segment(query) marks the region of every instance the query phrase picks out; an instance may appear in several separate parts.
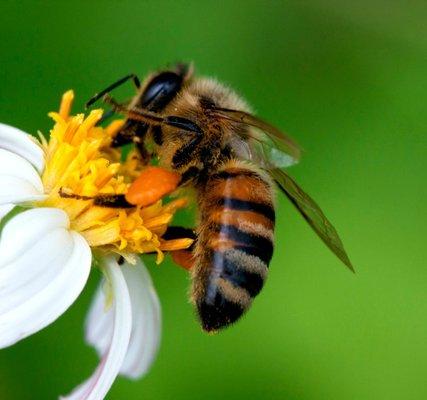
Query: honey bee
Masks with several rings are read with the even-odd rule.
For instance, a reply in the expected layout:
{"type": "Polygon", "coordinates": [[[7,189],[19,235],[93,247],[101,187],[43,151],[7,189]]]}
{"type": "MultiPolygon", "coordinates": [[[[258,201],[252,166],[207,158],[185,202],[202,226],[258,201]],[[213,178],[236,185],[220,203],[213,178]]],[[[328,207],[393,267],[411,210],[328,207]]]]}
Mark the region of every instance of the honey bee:
{"type": "MultiPolygon", "coordinates": [[[[157,156],[160,165],[180,175],[179,186],[195,188],[198,208],[198,223],[195,243],[191,252],[177,252],[173,258],[191,270],[191,300],[195,306],[203,329],[210,332],[219,330],[237,321],[249,308],[263,286],[267,276],[274,246],[275,208],[275,185],[281,190],[320,238],[349,269],[353,268],[335,229],[318,206],[283,169],[299,160],[302,151],[292,139],[268,123],[253,115],[247,103],[232,90],[213,79],[194,77],[192,66],[178,64],[173,68],[150,75],[142,84],[134,74],[126,76],[92,98],[87,104],[90,105],[102,97],[112,105],[113,111],[126,115],[126,123],[113,141],[113,147],[133,142],[139,150],[143,162],[149,162],[152,156],[157,156]],[[133,80],[137,89],[137,95],[126,105],[117,104],[107,93],[128,80],[133,80]],[[152,143],[153,154],[147,152],[146,143],[152,143]]],[[[171,235],[181,230],[173,229],[166,234],[171,235]]],[[[117,206],[123,206],[123,200],[117,206]]]]}

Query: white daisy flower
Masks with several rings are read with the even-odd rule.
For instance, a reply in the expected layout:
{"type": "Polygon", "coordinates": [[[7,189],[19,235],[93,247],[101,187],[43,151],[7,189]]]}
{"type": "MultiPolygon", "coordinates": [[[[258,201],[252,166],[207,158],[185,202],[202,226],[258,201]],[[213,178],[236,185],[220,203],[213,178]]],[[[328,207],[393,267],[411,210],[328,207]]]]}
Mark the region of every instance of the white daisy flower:
{"type": "Polygon", "coordinates": [[[127,210],[95,206],[91,197],[104,194],[124,194],[129,186],[129,177],[137,174],[136,165],[130,162],[123,165],[113,162],[118,156],[109,150],[104,150],[113,136],[122,125],[122,121],[115,121],[106,129],[95,126],[103,114],[101,110],[92,111],[86,120],[83,115],[69,116],[73,95],[71,91],[64,94],[59,113],[49,114],[56,122],[48,142],[41,138],[42,143],[16,128],[0,123],[0,253],[0,348],[5,348],[37,332],[53,322],[67,310],[83,290],[89,276],[94,256],[97,261],[96,265],[104,274],[104,281],[96,294],[86,322],[86,340],[99,354],[101,361],[93,375],[64,399],[103,399],[119,373],[136,380],[147,371],[156,355],[160,339],[161,317],[159,301],[148,272],[136,254],[156,251],[158,263],[164,258],[162,251],[187,248],[193,242],[189,239],[165,241],[161,238],[176,209],[186,204],[182,199],[164,205],[159,201],[148,207],[138,207],[127,210]],[[119,255],[123,255],[127,261],[119,265],[119,255]]]}

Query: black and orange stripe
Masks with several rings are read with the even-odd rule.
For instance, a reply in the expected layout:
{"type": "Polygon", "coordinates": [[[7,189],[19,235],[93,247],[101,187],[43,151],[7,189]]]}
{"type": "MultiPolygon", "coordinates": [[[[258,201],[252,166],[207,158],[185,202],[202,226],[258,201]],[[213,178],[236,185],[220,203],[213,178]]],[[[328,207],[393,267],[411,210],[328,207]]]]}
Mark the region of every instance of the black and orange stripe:
{"type": "Polygon", "coordinates": [[[271,182],[263,173],[238,161],[229,161],[218,173],[212,174],[199,195],[199,205],[201,222],[195,254],[195,266],[193,270],[193,296],[203,328],[208,331],[218,330],[236,321],[250,307],[252,300],[261,290],[265,281],[273,251],[273,236],[275,215],[271,182]]]}

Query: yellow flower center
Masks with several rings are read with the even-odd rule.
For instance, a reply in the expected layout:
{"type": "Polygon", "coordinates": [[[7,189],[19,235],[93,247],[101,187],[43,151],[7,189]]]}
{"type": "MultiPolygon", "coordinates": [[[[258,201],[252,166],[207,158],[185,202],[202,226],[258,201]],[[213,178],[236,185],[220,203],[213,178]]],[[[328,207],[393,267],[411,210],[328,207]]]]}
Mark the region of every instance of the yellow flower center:
{"type": "Polygon", "coordinates": [[[161,262],[163,258],[162,250],[176,250],[190,247],[192,239],[181,239],[165,241],[160,238],[177,209],[186,205],[186,199],[178,199],[165,205],[160,201],[148,207],[139,207],[124,209],[95,206],[92,199],[85,200],[65,197],[60,193],[72,194],[89,198],[104,194],[125,194],[132,181],[138,174],[141,165],[136,162],[132,153],[124,165],[120,164],[120,151],[109,146],[112,138],[123,125],[123,120],[113,121],[108,127],[104,128],[96,125],[102,117],[103,110],[93,110],[86,119],[83,114],[69,116],[74,95],[71,90],[63,95],[59,113],[53,112],[48,115],[56,122],[47,141],[42,139],[45,153],[45,167],[42,177],[45,192],[49,197],[40,205],[62,209],[69,215],[72,230],[78,231],[87,241],[91,247],[107,248],[120,254],[157,252],[157,262],[161,262]]]}

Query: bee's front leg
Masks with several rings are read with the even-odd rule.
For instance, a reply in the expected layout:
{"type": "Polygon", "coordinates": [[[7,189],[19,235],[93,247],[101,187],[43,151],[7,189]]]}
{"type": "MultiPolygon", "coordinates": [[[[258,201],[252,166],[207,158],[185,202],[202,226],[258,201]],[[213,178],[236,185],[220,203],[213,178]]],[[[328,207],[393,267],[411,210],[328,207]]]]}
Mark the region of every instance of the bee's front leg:
{"type": "Polygon", "coordinates": [[[139,162],[143,165],[145,166],[149,164],[152,158],[152,153],[149,152],[146,147],[144,143],[144,138],[142,138],[138,136],[134,136],[133,141],[138,152],[139,156],[139,162]]]}

